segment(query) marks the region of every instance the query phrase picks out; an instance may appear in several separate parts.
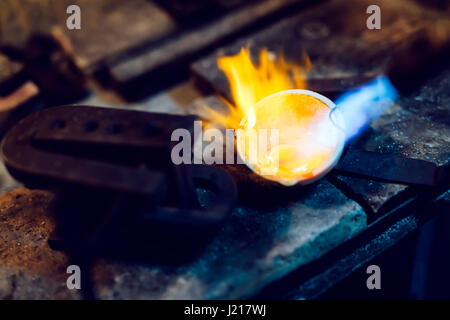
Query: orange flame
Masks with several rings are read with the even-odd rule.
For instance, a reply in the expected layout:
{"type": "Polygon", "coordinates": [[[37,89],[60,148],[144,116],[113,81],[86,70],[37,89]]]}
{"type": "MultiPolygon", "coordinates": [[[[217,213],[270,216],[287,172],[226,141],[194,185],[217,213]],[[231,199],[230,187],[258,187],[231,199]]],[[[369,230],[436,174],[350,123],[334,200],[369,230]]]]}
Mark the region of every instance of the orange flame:
{"type": "Polygon", "coordinates": [[[305,76],[311,65],[308,57],[303,54],[304,66],[286,62],[282,54],[277,55],[276,57],[265,48],[260,51],[259,58],[259,65],[254,65],[251,59],[250,48],[242,48],[238,55],[232,56],[219,57],[217,62],[220,69],[225,73],[230,85],[230,89],[235,105],[230,107],[231,114],[224,118],[216,114],[216,120],[218,120],[227,126],[235,129],[239,128],[241,120],[245,117],[252,118],[254,114],[254,107],[256,103],[268,95],[285,90],[306,87],[305,76]]]}
{"type": "Polygon", "coordinates": [[[272,95],[279,92],[291,89],[301,89],[306,87],[306,75],[312,65],[304,53],[302,65],[287,62],[281,54],[275,57],[266,49],[262,49],[259,55],[259,65],[254,65],[251,59],[249,48],[242,48],[239,54],[232,56],[220,57],[217,62],[219,67],[225,74],[229,82],[231,94],[235,105],[229,105],[230,113],[226,116],[212,112],[214,120],[229,128],[240,129],[244,132],[244,138],[237,137],[238,151],[252,170],[268,179],[273,180],[285,185],[292,185],[302,180],[311,178],[318,173],[317,169],[326,162],[333,150],[336,141],[321,133],[317,135],[319,129],[331,135],[329,128],[329,106],[317,98],[303,94],[294,94],[272,95]],[[267,149],[263,150],[259,149],[257,158],[251,156],[253,145],[246,142],[254,129],[277,130],[276,142],[272,135],[267,138],[267,149]],[[244,142],[240,149],[239,142],[244,142]],[[327,127],[323,127],[324,122],[327,127]]]}

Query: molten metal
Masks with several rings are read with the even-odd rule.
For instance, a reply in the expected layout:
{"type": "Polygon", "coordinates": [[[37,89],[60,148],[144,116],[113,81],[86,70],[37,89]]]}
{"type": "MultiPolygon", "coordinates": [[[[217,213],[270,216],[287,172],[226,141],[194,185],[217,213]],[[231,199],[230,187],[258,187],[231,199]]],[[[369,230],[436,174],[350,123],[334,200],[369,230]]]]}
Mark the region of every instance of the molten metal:
{"type": "Polygon", "coordinates": [[[341,154],[346,140],[353,137],[395,99],[395,90],[387,79],[382,77],[363,87],[342,97],[337,109],[332,101],[317,93],[306,90],[297,90],[306,87],[306,75],[312,65],[305,54],[301,65],[286,62],[281,54],[276,57],[266,49],[261,50],[258,65],[253,65],[248,48],[244,48],[235,56],[218,58],[218,65],[228,78],[234,105],[229,105],[231,114],[224,116],[209,110],[210,115],[213,119],[226,127],[241,131],[236,140],[238,152],[243,160],[253,171],[267,179],[289,186],[299,183],[304,184],[317,180],[335,165],[341,154]],[[250,140],[261,131],[269,134],[261,138],[250,140]]]}
{"type": "Polygon", "coordinates": [[[307,56],[303,56],[304,64],[300,65],[286,62],[281,54],[274,58],[266,48],[260,51],[259,58],[259,65],[254,65],[251,59],[249,49],[243,48],[237,56],[218,58],[218,66],[223,70],[229,81],[232,96],[235,104],[230,106],[231,112],[229,116],[225,117],[217,115],[215,119],[228,127],[243,130],[243,134],[237,136],[237,147],[239,154],[244,161],[253,171],[267,179],[289,186],[300,182],[304,183],[313,181],[327,171],[328,166],[335,162],[332,156],[343,141],[342,132],[333,125],[329,119],[329,111],[334,105],[330,100],[310,91],[303,90],[285,91],[292,89],[306,88],[306,74],[310,67],[310,62],[307,56]],[[261,147],[261,138],[257,140],[259,146],[255,157],[252,152],[255,142],[249,142],[248,137],[262,129],[269,133],[261,147]],[[277,135],[275,140],[273,134],[277,135]]]}
{"type": "MultiPolygon", "coordinates": [[[[345,141],[345,132],[334,125],[329,116],[330,110],[335,105],[330,100],[314,92],[306,90],[287,90],[268,96],[255,104],[254,113],[256,121],[245,117],[240,125],[245,135],[238,135],[237,142],[237,148],[240,155],[252,170],[270,180],[289,186],[299,183],[306,184],[315,181],[331,169],[340,157],[345,141]],[[276,139],[269,135],[266,146],[259,148],[256,158],[251,152],[251,146],[245,139],[250,133],[266,128],[272,128],[269,132],[273,133],[276,129],[276,139]]],[[[345,127],[342,117],[336,114],[335,118],[341,126],[345,127]]]]}

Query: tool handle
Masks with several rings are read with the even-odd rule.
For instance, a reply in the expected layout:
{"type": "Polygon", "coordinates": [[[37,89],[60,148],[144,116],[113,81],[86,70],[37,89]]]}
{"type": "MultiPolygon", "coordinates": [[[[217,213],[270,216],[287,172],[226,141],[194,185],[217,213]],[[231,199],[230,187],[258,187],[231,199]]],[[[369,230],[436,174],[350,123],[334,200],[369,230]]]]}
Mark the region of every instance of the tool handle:
{"type": "Polygon", "coordinates": [[[442,171],[440,167],[430,162],[422,160],[410,158],[397,154],[390,154],[373,152],[357,149],[349,149],[343,156],[335,168],[340,173],[347,173],[359,175],[388,182],[404,184],[420,185],[433,186],[438,184],[443,178],[442,171]]]}

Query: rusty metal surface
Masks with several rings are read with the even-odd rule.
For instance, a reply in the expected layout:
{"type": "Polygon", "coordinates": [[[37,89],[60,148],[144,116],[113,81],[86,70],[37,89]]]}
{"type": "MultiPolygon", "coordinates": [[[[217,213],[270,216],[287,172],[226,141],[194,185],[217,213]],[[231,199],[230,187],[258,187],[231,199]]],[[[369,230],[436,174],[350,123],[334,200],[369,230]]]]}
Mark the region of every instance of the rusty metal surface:
{"type": "Polygon", "coordinates": [[[157,143],[146,135],[144,130],[150,119],[146,119],[140,112],[132,112],[124,124],[123,115],[127,111],[115,110],[109,113],[110,117],[104,116],[108,114],[106,109],[83,107],[60,107],[50,109],[37,113],[23,120],[9,132],[3,141],[2,148],[2,156],[8,168],[31,175],[42,176],[90,185],[110,186],[125,191],[138,193],[142,192],[152,194],[162,183],[163,177],[156,173],[133,170],[129,168],[105,164],[89,160],[83,160],[63,154],[54,153],[33,147],[33,142],[46,140],[57,141],[93,143],[106,140],[107,143],[122,145],[133,136],[137,143],[144,141],[144,147],[157,143]],[[128,134],[115,134],[114,129],[121,130],[121,126],[126,126],[122,129],[127,129],[128,134]],[[99,125],[102,131],[91,132],[90,123],[96,130],[99,125]],[[138,121],[140,127],[134,123],[133,131],[129,129],[131,123],[138,121]]]}
{"type": "Polygon", "coordinates": [[[0,197],[0,299],[80,299],[79,291],[67,290],[66,282],[67,276],[66,270],[71,261],[64,253],[55,251],[50,248],[47,241],[56,224],[51,205],[54,195],[50,192],[39,190],[31,190],[24,188],[20,188],[0,197]]]}
{"type": "Polygon", "coordinates": [[[54,188],[66,188],[67,184],[82,188],[87,187],[103,189],[135,195],[145,195],[147,199],[158,203],[173,193],[177,194],[181,207],[187,210],[181,215],[172,209],[167,208],[150,216],[151,221],[161,220],[184,221],[200,221],[205,224],[222,220],[233,204],[236,197],[233,184],[228,175],[218,169],[200,165],[173,165],[170,159],[173,143],[170,138],[173,130],[183,128],[192,132],[194,117],[84,106],[61,106],[47,109],[27,117],[9,131],[2,143],[2,157],[8,169],[22,182],[39,187],[54,188]],[[216,191],[218,199],[225,200],[209,207],[209,215],[196,211],[197,202],[195,201],[194,184],[197,179],[201,183],[211,183],[216,191]],[[169,189],[169,180],[173,180],[174,186],[169,189]]]}
{"type": "MultiPolygon", "coordinates": [[[[170,162],[172,144],[170,137],[173,130],[183,128],[192,132],[194,117],[164,114],[84,106],[61,106],[47,109],[32,115],[21,121],[5,137],[2,144],[2,156],[7,167],[22,181],[39,186],[57,187],[62,183],[106,189],[151,197],[163,198],[166,192],[166,182],[171,174],[175,180],[182,202],[191,203],[193,183],[189,180],[195,179],[215,183],[218,194],[233,203],[233,187],[226,175],[217,169],[200,166],[177,166],[170,162]],[[46,179],[51,179],[50,185],[45,183],[46,179]]],[[[212,209],[210,213],[218,213],[212,209]]],[[[209,215],[215,219],[219,217],[209,215]]]]}

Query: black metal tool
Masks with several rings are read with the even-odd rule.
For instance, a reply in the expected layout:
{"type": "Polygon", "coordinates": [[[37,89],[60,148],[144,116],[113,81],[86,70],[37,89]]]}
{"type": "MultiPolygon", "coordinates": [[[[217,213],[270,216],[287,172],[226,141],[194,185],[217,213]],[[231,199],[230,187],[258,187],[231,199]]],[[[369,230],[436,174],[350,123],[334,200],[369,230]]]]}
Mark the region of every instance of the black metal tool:
{"type": "Polygon", "coordinates": [[[405,157],[401,155],[381,153],[349,148],[341,158],[334,169],[337,172],[344,174],[352,174],[366,177],[372,179],[381,180],[386,182],[412,185],[435,186],[445,179],[444,170],[433,163],[427,161],[405,157]]]}
{"type": "Polygon", "coordinates": [[[56,203],[60,241],[52,241],[53,246],[60,245],[69,250],[78,263],[88,265],[92,258],[100,252],[122,257],[177,261],[190,258],[221,225],[232,209],[237,196],[235,184],[228,174],[219,168],[203,165],[174,165],[170,158],[173,145],[171,134],[176,128],[183,128],[192,133],[194,117],[84,106],[63,106],[44,110],[31,115],[21,121],[6,134],[1,146],[1,154],[6,166],[12,175],[30,187],[53,189],[58,195],[56,203]],[[197,195],[199,190],[210,194],[210,203],[199,203],[197,195]]]}

